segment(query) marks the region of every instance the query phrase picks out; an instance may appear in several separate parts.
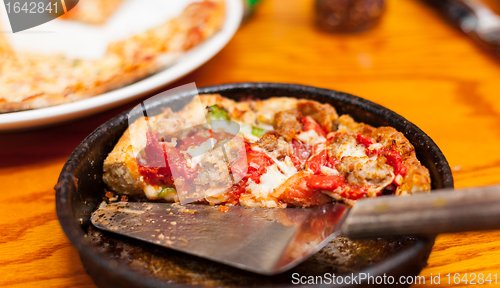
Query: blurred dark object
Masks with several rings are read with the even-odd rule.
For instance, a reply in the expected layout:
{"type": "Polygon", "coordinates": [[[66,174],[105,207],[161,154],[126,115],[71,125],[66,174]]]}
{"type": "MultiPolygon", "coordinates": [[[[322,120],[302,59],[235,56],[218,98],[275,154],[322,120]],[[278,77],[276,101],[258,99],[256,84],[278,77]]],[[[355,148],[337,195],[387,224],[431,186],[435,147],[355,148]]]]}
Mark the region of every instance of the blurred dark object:
{"type": "Polygon", "coordinates": [[[423,0],[438,10],[443,15],[454,25],[460,29],[465,33],[472,38],[482,46],[496,53],[500,53],[500,17],[491,10],[488,6],[481,2],[476,0],[423,0]]]}
{"type": "Polygon", "coordinates": [[[368,30],[374,26],[382,16],[385,9],[385,0],[315,0],[315,20],[318,27],[328,32],[358,32],[368,30]]]}

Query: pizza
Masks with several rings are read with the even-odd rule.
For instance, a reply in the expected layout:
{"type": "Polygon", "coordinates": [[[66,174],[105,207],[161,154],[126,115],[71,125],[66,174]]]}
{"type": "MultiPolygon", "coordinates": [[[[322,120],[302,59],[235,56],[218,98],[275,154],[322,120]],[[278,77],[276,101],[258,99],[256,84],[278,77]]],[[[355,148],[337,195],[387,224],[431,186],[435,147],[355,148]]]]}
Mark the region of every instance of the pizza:
{"type": "Polygon", "coordinates": [[[131,124],[105,160],[103,166],[103,178],[109,189],[123,195],[144,195],[150,200],[182,201],[188,199],[213,205],[221,204],[254,207],[305,207],[321,205],[334,201],[352,205],[359,199],[384,195],[403,195],[428,192],[430,188],[430,173],[416,158],[415,149],[403,134],[390,127],[375,127],[354,121],[349,115],[338,115],[334,107],[311,100],[282,97],[259,100],[236,101],[217,95],[200,95],[176,113],[167,107],[158,115],[138,118],[131,124]]]}
{"type": "Polygon", "coordinates": [[[189,4],[180,15],[159,26],[124,40],[110,43],[106,52],[102,58],[94,60],[68,58],[61,55],[45,55],[15,51],[10,47],[4,37],[0,34],[0,112],[8,112],[47,107],[71,102],[91,97],[121,87],[148,76],[170,65],[183,53],[207,39],[219,31],[223,25],[225,12],[225,6],[223,1],[206,1],[189,4]]]}
{"type": "Polygon", "coordinates": [[[115,12],[118,7],[122,4],[123,0],[80,0],[77,5],[70,10],[65,14],[60,17],[62,19],[73,20],[96,25],[100,25],[104,24],[109,17],[115,12]]]}

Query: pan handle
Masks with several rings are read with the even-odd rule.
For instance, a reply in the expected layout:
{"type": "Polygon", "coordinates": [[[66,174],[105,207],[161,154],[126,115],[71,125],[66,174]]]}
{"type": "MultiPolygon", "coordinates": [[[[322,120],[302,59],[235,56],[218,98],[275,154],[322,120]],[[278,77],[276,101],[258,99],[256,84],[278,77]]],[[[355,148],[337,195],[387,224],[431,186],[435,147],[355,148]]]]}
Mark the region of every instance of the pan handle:
{"type": "Polygon", "coordinates": [[[391,196],[359,200],[352,209],[342,227],[343,234],[351,238],[356,238],[403,235],[433,235],[444,233],[500,229],[500,186],[488,186],[459,190],[447,189],[427,194],[419,194],[395,197],[391,196]]]}

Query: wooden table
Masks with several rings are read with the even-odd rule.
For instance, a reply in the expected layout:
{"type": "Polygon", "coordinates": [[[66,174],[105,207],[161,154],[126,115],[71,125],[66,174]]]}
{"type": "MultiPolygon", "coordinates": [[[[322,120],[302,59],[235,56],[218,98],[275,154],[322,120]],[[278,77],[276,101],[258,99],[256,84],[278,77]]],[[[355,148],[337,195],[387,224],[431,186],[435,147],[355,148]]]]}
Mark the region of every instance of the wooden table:
{"type": "MultiPolygon", "coordinates": [[[[414,123],[429,135],[441,148],[453,169],[456,187],[494,184],[500,181],[500,61],[483,51],[461,33],[450,27],[443,19],[417,0],[391,0],[380,26],[363,34],[332,35],[317,31],[312,24],[312,0],[264,0],[252,18],[242,26],[233,39],[222,51],[204,66],[170,87],[193,82],[199,87],[215,84],[250,81],[289,82],[335,89],[355,94],[390,108],[414,123]]],[[[59,225],[55,210],[54,186],[63,165],[70,153],[88,134],[105,121],[138,102],[100,114],[59,126],[35,131],[0,134],[0,286],[17,287],[95,287],[81,264],[76,250],[67,239],[59,225]]],[[[441,287],[468,285],[448,285],[445,274],[450,273],[500,273],[500,232],[450,234],[438,237],[427,266],[421,273],[426,279],[426,284],[417,287],[430,287],[430,276],[441,275],[441,287]]]]}

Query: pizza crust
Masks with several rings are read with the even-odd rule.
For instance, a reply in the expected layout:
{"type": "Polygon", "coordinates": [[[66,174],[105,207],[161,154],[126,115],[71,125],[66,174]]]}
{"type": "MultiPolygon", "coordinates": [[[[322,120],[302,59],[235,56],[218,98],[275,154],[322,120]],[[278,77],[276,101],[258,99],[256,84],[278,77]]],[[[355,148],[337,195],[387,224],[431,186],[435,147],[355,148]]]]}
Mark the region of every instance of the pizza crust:
{"type": "Polygon", "coordinates": [[[147,118],[141,117],[129,126],[112,151],[105,160],[103,167],[103,179],[110,189],[126,195],[137,194],[143,194],[144,184],[141,180],[141,178],[135,158],[138,154],[146,145],[146,135],[148,123],[147,118]]]}

